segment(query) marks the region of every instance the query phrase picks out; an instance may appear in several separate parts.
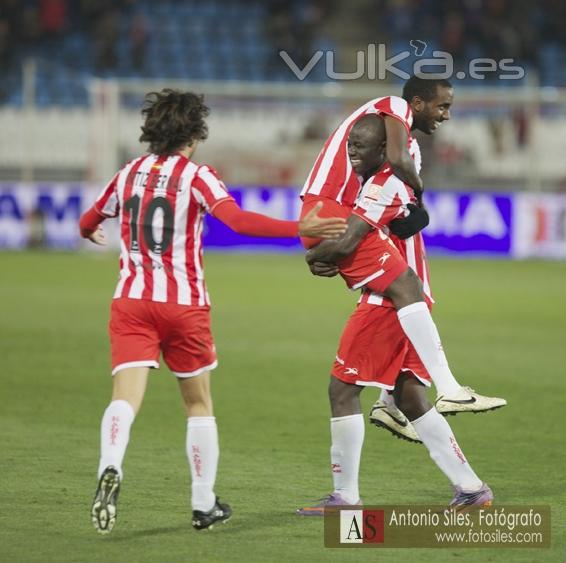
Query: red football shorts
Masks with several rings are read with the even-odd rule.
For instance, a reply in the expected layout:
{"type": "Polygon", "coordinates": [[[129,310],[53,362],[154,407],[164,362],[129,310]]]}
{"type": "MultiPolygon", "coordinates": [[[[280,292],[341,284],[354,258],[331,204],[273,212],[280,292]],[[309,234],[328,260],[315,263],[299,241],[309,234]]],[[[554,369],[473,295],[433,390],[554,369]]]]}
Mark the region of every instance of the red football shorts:
{"type": "MultiPolygon", "coordinates": [[[[374,229],[362,240],[355,252],[337,264],[341,275],[350,289],[355,290],[364,287],[382,295],[392,282],[408,269],[407,262],[388,236],[378,229],[374,229]]],[[[323,207],[319,213],[320,217],[342,217],[346,218],[351,215],[352,209],[339,203],[332,199],[306,195],[301,212],[301,220],[319,201],[323,201],[323,207]]],[[[311,248],[320,242],[320,239],[307,238],[303,237],[301,241],[306,249],[311,248]]]]}
{"type": "Polygon", "coordinates": [[[112,300],[109,328],[112,363],[112,374],[129,367],[140,367],[144,366],[158,368],[161,352],[166,364],[175,375],[182,378],[196,376],[217,366],[216,352],[210,326],[210,313],[209,309],[193,308],[176,304],[124,298],[112,300]]]}
{"type": "Polygon", "coordinates": [[[364,386],[377,386],[388,389],[393,389],[400,371],[409,371],[425,385],[430,386],[431,378],[401,327],[395,309],[362,303],[357,307],[349,319],[343,332],[334,364],[331,372],[333,376],[346,383],[364,386]]]}

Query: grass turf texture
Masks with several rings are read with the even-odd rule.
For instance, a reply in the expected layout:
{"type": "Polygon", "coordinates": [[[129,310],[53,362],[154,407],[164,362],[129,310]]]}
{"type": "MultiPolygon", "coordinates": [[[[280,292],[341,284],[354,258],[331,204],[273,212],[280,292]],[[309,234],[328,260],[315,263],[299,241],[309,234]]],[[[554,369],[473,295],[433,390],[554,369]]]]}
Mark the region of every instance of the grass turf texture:
{"type": "MultiPolygon", "coordinates": [[[[165,369],[152,373],[145,403],[132,431],[116,527],[110,537],[100,538],[91,527],[89,511],[96,480],[100,417],[109,399],[110,383],[106,321],[117,270],[117,257],[105,255],[16,253],[2,255],[0,332],[2,345],[1,408],[1,526],[0,559],[6,561],[311,561],[423,560],[565,561],[564,424],[564,335],[566,263],[435,260],[432,264],[433,284],[438,303],[434,313],[451,363],[459,379],[485,393],[507,397],[510,406],[500,411],[479,416],[464,415],[448,418],[475,470],[492,485],[499,504],[551,504],[553,533],[551,550],[513,549],[362,550],[324,549],[322,520],[295,517],[294,509],[330,491],[328,408],[326,394],[329,368],[342,327],[356,300],[337,280],[312,279],[299,256],[207,255],[206,265],[220,365],[212,380],[222,446],[216,491],[235,508],[233,520],[207,534],[191,530],[188,500],[189,476],[184,450],[185,421],[174,379],[165,369]]],[[[450,500],[451,488],[422,447],[396,440],[384,431],[368,426],[361,470],[361,492],[366,504],[443,504],[450,500]]],[[[366,413],[376,394],[368,389],[362,396],[366,413]]]]}

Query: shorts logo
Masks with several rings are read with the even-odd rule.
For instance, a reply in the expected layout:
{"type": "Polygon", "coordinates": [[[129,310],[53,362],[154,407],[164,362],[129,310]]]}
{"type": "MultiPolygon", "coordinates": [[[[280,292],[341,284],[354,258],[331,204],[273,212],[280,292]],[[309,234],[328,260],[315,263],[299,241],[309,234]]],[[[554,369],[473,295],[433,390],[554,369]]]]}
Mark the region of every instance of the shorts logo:
{"type": "Polygon", "coordinates": [[[358,371],[357,368],[350,368],[346,367],[344,373],[346,375],[358,375],[358,371]]]}
{"type": "Polygon", "coordinates": [[[383,266],[385,262],[389,259],[391,255],[387,252],[383,254],[378,260],[379,261],[381,266],[383,266]]]}
{"type": "Polygon", "coordinates": [[[384,510],[340,510],[340,543],[384,543],[384,510]]]}

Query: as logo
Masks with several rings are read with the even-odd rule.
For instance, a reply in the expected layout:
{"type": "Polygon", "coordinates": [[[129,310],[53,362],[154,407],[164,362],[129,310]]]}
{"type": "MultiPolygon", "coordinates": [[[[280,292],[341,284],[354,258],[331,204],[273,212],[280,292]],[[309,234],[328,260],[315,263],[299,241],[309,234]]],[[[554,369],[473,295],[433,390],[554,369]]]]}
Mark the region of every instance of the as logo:
{"type": "Polygon", "coordinates": [[[383,266],[385,262],[389,259],[391,255],[387,252],[383,254],[378,260],[380,262],[381,266],[383,266]]]}
{"type": "Polygon", "coordinates": [[[340,510],[340,543],[384,543],[384,510],[340,510]]]}

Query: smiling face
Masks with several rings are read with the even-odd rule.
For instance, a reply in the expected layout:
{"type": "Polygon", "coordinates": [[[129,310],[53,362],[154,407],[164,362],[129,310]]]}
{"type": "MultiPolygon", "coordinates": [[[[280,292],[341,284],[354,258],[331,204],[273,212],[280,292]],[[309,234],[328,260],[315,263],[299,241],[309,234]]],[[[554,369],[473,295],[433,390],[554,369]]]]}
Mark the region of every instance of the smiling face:
{"type": "Polygon", "coordinates": [[[358,120],[352,128],[348,140],[348,155],[353,168],[356,173],[363,176],[369,172],[378,168],[382,165],[385,160],[385,148],[386,134],[383,119],[374,115],[367,115],[358,120]]]}
{"type": "Polygon", "coordinates": [[[430,135],[436,131],[442,122],[450,119],[450,111],[453,101],[453,88],[438,85],[436,89],[436,96],[428,102],[417,96],[414,96],[410,103],[413,113],[414,120],[412,127],[430,135]]]}

